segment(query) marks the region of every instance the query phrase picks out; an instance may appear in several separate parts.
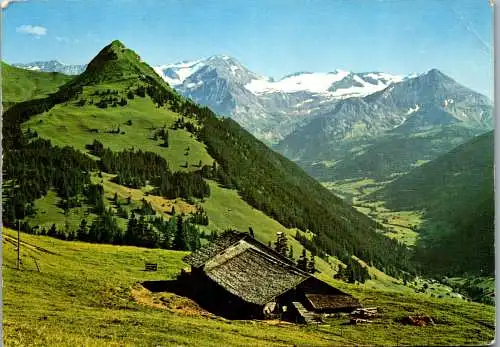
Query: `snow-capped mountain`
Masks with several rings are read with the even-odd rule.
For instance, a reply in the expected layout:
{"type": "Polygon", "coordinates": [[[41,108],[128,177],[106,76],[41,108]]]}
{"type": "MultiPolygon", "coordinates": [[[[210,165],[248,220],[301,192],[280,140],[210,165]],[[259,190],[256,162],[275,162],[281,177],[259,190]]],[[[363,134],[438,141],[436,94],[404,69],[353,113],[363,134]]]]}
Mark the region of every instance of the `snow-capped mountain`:
{"type": "Polygon", "coordinates": [[[23,64],[13,64],[13,66],[20,68],[31,70],[47,72],[58,72],[63,73],[69,75],[77,75],[81,73],[86,69],[86,65],[67,65],[60,62],[56,60],[52,60],[48,61],[40,61],[23,64]]]}
{"type": "Polygon", "coordinates": [[[487,131],[493,128],[493,114],[491,101],[486,97],[458,83],[437,69],[433,69],[427,72],[391,85],[382,90],[363,97],[345,99],[338,102],[334,108],[314,117],[306,124],[290,133],[274,147],[279,152],[297,161],[314,176],[327,180],[332,180],[356,177],[376,177],[382,179],[388,179],[392,173],[408,171],[418,160],[431,160],[472,137],[487,131]],[[331,168],[326,163],[335,163],[331,168]]]}
{"type": "Polygon", "coordinates": [[[219,114],[233,118],[259,138],[272,142],[282,139],[296,127],[309,118],[331,108],[338,101],[346,98],[366,96],[386,88],[390,85],[408,79],[409,77],[374,72],[370,73],[354,73],[342,70],[325,73],[300,72],[286,76],[276,81],[269,77],[259,75],[251,71],[235,59],[226,55],[217,55],[202,60],[188,61],[155,67],[156,71],[172,86],[184,95],[210,107],[219,114]]]}

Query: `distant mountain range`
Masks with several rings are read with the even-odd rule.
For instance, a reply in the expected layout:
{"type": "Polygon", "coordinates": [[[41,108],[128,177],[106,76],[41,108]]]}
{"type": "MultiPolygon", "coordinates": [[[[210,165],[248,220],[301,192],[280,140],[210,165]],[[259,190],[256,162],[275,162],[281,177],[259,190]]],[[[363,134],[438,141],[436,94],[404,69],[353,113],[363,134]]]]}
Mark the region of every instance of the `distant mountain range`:
{"type": "MultiPolygon", "coordinates": [[[[277,81],[271,78],[260,75],[251,71],[235,59],[226,55],[216,55],[206,59],[182,62],[154,67],[155,71],[169,84],[185,96],[210,107],[220,115],[231,117],[257,137],[269,143],[276,143],[290,133],[299,125],[316,115],[319,115],[330,109],[340,100],[347,98],[365,96],[384,89],[390,85],[411,78],[411,76],[401,76],[378,72],[364,73],[354,73],[341,70],[325,73],[299,72],[288,75],[277,81]]],[[[54,60],[46,62],[36,62],[25,64],[14,64],[14,66],[41,71],[55,71],[73,75],[78,74],[85,70],[86,65],[66,65],[54,60]]]]}
{"type": "MultiPolygon", "coordinates": [[[[254,73],[232,57],[225,55],[216,55],[205,59],[189,61],[152,67],[162,78],[183,95],[211,108],[219,115],[231,117],[258,138],[266,142],[279,152],[296,161],[312,175],[323,181],[351,178],[373,177],[383,181],[407,172],[419,162],[431,160],[473,137],[493,128],[492,103],[488,98],[461,85],[437,69],[433,69],[425,73],[402,76],[379,72],[357,73],[340,70],[326,73],[314,72],[298,72],[277,80],[254,73]]],[[[70,74],[79,73],[85,69],[85,65],[65,65],[55,61],[15,65],[33,70],[62,72],[70,74]]]]}
{"type": "Polygon", "coordinates": [[[56,60],[51,60],[49,61],[38,61],[29,63],[25,63],[11,64],[15,67],[31,70],[45,72],[57,72],[69,75],[77,75],[83,72],[87,65],[67,65],[56,60]]]}
{"type": "Polygon", "coordinates": [[[488,98],[461,85],[438,70],[434,69],[422,75],[396,83],[383,90],[364,97],[344,99],[338,102],[334,108],[314,117],[306,124],[285,137],[274,149],[298,162],[314,176],[323,181],[357,178],[375,178],[379,180],[386,180],[396,175],[403,174],[422,161],[429,161],[472,138],[493,128],[492,104],[488,98]]]}
{"type": "Polygon", "coordinates": [[[208,105],[219,114],[230,116],[251,132],[257,137],[270,143],[274,143],[284,138],[298,126],[312,117],[332,108],[335,103],[344,98],[364,96],[385,89],[388,85],[410,78],[406,76],[399,76],[383,73],[354,73],[341,70],[325,73],[300,72],[289,75],[277,80],[254,73],[232,57],[218,54],[207,59],[161,66],[154,69],[171,85],[184,95],[202,104],[208,105]]]}

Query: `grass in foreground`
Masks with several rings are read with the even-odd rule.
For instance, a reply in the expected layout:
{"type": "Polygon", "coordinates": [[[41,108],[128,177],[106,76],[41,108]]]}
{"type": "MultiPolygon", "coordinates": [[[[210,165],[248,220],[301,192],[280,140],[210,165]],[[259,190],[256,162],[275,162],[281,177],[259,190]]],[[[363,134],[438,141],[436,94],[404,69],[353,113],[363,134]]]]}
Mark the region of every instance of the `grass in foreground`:
{"type": "Polygon", "coordinates": [[[176,345],[218,346],[222,343],[228,346],[295,346],[401,345],[474,345],[489,343],[494,337],[494,307],[451,299],[428,298],[422,295],[386,290],[375,290],[331,280],[333,284],[361,299],[364,306],[379,306],[382,316],[370,324],[354,326],[346,325],[347,317],[332,318],[319,327],[249,321],[228,321],[220,318],[184,313],[180,310],[157,308],[135,302],[132,293],[138,282],[145,280],[163,280],[173,278],[185,265],[180,261],[185,252],[144,249],[135,247],[102,245],[63,241],[47,237],[22,234],[22,271],[15,270],[16,253],[14,243],[16,232],[3,228],[4,323],[4,343],[8,346],[131,346],[176,345]],[[437,322],[435,326],[419,327],[403,325],[396,320],[408,315],[418,313],[430,315],[437,322]],[[159,263],[159,272],[143,272],[144,261],[159,263]],[[42,268],[38,273],[32,256],[42,268]]]}

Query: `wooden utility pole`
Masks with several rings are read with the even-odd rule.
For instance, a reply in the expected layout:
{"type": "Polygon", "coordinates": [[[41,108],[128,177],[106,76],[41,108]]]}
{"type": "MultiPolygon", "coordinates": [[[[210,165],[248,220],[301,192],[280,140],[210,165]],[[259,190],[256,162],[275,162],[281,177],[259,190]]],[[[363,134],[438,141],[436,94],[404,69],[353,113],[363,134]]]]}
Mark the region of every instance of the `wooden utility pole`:
{"type": "Polygon", "coordinates": [[[20,270],[20,220],[18,220],[18,231],[17,248],[17,270],[20,270]]]}

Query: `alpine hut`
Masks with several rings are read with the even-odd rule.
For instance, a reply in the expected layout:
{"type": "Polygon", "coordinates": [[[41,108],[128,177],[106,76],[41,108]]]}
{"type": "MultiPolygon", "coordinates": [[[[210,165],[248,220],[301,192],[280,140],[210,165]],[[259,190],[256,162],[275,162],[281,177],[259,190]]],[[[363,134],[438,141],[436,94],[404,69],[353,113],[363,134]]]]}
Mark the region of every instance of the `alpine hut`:
{"type": "Polygon", "coordinates": [[[246,233],[231,231],[224,233],[212,242],[188,255],[182,259],[191,266],[190,272],[183,271],[179,278],[190,295],[202,305],[213,312],[232,319],[259,319],[277,317],[297,322],[307,322],[309,317],[314,313],[349,312],[361,306],[357,299],[337,289],[296,267],[293,261],[283,256],[246,233]]]}

